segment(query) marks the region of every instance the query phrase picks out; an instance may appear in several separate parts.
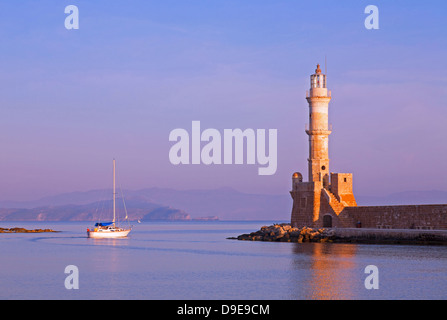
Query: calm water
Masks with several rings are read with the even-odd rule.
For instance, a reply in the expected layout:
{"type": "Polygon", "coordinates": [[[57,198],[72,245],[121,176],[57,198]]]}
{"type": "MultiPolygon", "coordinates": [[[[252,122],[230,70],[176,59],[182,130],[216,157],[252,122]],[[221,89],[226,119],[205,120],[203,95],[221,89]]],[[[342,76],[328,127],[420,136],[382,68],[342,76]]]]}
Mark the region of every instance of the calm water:
{"type": "Polygon", "coordinates": [[[1,227],[50,228],[64,232],[52,234],[0,234],[0,299],[211,299],[215,300],[234,299],[286,300],[293,299],[447,299],[447,247],[378,245],[270,243],[229,240],[225,238],[254,231],[272,222],[220,222],[146,223],[136,224],[129,239],[102,240],[88,239],[85,232],[90,223],[54,223],[48,222],[18,223],[2,222],[1,227]],[[67,290],[64,285],[66,275],[64,271],[67,265],[76,265],[79,270],[80,290],[67,290]],[[379,290],[367,290],[363,284],[367,275],[364,271],[367,265],[376,265],[379,269],[379,290]]]}

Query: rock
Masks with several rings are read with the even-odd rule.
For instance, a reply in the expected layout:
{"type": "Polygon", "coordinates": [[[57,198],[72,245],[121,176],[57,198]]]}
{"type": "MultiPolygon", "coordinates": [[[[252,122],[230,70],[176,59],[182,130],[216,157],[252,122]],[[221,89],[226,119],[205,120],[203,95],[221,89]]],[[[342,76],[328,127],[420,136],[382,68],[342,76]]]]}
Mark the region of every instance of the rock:
{"type": "Polygon", "coordinates": [[[293,227],[289,224],[275,224],[271,226],[262,226],[260,230],[253,232],[250,234],[244,234],[237,237],[238,240],[260,241],[291,242],[295,242],[299,243],[304,242],[327,242],[332,240],[333,231],[322,228],[318,229],[308,228],[310,227],[297,228],[293,227]]]}
{"type": "Polygon", "coordinates": [[[58,232],[60,231],[55,231],[51,229],[41,229],[27,230],[29,229],[14,227],[16,228],[8,228],[10,229],[4,228],[0,228],[0,233],[43,233],[54,232],[58,232]]]}

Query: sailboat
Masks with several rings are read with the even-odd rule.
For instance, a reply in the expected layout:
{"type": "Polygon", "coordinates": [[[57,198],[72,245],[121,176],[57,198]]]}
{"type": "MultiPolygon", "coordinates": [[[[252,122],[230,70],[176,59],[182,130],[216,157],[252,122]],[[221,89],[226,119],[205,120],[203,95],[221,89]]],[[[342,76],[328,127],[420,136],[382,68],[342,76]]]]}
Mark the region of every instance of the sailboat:
{"type": "MultiPolygon", "coordinates": [[[[87,229],[87,234],[88,238],[118,238],[127,237],[132,228],[121,228],[116,225],[116,203],[115,180],[115,175],[116,163],[114,158],[113,160],[113,221],[105,223],[96,223],[93,230],[87,229]]],[[[126,220],[127,218],[127,211],[126,213],[126,220]]]]}

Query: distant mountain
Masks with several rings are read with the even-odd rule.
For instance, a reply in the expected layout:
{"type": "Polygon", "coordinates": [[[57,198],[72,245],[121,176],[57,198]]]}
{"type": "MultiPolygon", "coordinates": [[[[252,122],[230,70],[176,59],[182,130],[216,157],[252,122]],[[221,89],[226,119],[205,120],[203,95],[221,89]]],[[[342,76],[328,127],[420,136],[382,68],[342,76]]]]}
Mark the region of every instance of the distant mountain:
{"type": "MultiPolygon", "coordinates": [[[[277,195],[250,194],[239,192],[231,188],[223,188],[208,190],[180,190],[157,188],[148,188],[140,190],[124,190],[127,210],[130,220],[217,220],[268,220],[285,221],[289,220],[292,206],[292,200],[289,194],[277,195]]],[[[106,221],[111,219],[111,190],[104,189],[61,194],[33,201],[23,202],[0,202],[0,221],[26,220],[79,221],[106,221]]],[[[375,205],[430,204],[447,204],[447,191],[411,191],[395,193],[384,197],[356,196],[358,206],[375,205]]],[[[118,198],[117,205],[120,216],[124,217],[122,201],[118,198]]]]}
{"type": "Polygon", "coordinates": [[[136,191],[131,194],[131,198],[140,200],[169,205],[186,211],[194,218],[216,216],[224,220],[289,220],[292,205],[290,194],[278,195],[250,194],[240,192],[230,188],[223,188],[208,190],[180,190],[152,188],[136,191]]]}
{"type": "Polygon", "coordinates": [[[151,211],[143,216],[141,220],[145,221],[150,220],[169,220],[173,221],[184,220],[191,220],[191,216],[183,211],[168,207],[161,207],[151,211]]]}
{"type": "MultiPolygon", "coordinates": [[[[0,221],[112,221],[112,208],[111,201],[105,202],[101,201],[88,204],[82,205],[71,204],[55,206],[43,206],[34,208],[10,209],[0,209],[0,221]]],[[[126,201],[126,207],[129,219],[130,220],[191,220],[191,217],[183,211],[165,206],[160,205],[147,202],[135,201],[126,201]]],[[[124,204],[117,204],[117,220],[123,220],[125,216],[124,204]]]]}
{"type": "MultiPolygon", "coordinates": [[[[149,188],[140,190],[123,190],[126,201],[126,205],[130,219],[187,220],[191,219],[202,220],[276,220],[280,221],[288,219],[291,211],[291,200],[290,195],[273,195],[251,194],[242,193],[230,188],[223,188],[211,190],[190,190],[184,191],[171,189],[149,188]]],[[[111,190],[90,190],[92,191],[67,193],[43,198],[35,201],[19,202],[4,201],[0,203],[0,220],[69,220],[73,221],[88,220],[96,221],[99,217],[105,222],[104,213],[99,213],[99,208],[103,208],[105,202],[110,208],[111,200],[111,190]]],[[[109,220],[111,214],[109,209],[109,220]]]]}

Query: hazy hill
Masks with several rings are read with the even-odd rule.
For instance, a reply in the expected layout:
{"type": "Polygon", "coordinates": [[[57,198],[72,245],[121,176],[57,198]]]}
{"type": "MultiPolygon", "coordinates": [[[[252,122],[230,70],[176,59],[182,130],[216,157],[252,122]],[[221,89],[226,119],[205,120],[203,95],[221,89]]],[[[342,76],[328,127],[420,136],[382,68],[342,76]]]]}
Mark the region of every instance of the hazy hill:
{"type": "MultiPolygon", "coordinates": [[[[268,220],[285,221],[289,220],[292,206],[292,200],[289,194],[279,195],[245,194],[230,188],[223,188],[211,190],[179,190],[156,188],[149,188],[140,190],[124,190],[129,218],[135,220],[159,219],[164,220],[184,220],[197,219],[203,217],[216,216],[223,220],[268,220]]],[[[106,221],[111,219],[111,190],[104,189],[81,192],[66,193],[40,199],[35,201],[20,202],[0,201],[0,220],[49,220],[58,221],[71,220],[80,221],[84,220],[98,221],[96,220],[106,221]]],[[[372,197],[356,196],[358,205],[388,205],[411,204],[442,204],[447,203],[447,191],[406,191],[382,197],[372,197]]],[[[122,202],[119,198],[117,204],[121,217],[124,217],[122,202]]]]}
{"type": "Polygon", "coordinates": [[[135,199],[164,204],[184,210],[190,214],[194,218],[208,216],[217,216],[221,219],[226,220],[289,220],[292,204],[290,194],[276,195],[250,194],[239,192],[231,188],[222,188],[210,190],[178,190],[153,188],[136,191],[132,196],[135,199]]]}
{"type": "MultiPolygon", "coordinates": [[[[290,195],[273,195],[245,194],[230,188],[224,188],[212,190],[194,190],[182,191],[170,189],[150,188],[141,190],[124,190],[126,205],[130,219],[160,219],[164,220],[179,219],[199,219],[205,217],[216,216],[220,219],[227,220],[288,220],[291,209],[291,200],[290,195]]],[[[43,198],[35,201],[19,202],[4,201],[0,203],[0,220],[38,220],[68,221],[95,220],[99,217],[105,222],[104,213],[98,211],[106,203],[111,207],[111,190],[90,190],[92,191],[67,193],[43,198]]],[[[111,218],[111,208],[107,214],[111,218]]],[[[117,204],[121,204],[121,200],[117,200],[117,204]]]]}
{"type": "MultiPolygon", "coordinates": [[[[7,221],[102,221],[104,222],[112,220],[113,211],[111,201],[101,201],[82,205],[72,204],[53,206],[42,206],[34,208],[25,208],[15,209],[11,208],[5,209],[0,209],[0,220],[7,221]]],[[[191,218],[188,214],[181,210],[148,202],[134,201],[126,201],[126,206],[128,214],[129,220],[133,221],[138,220],[190,220],[191,218]]],[[[118,220],[123,220],[125,216],[125,212],[123,204],[119,203],[116,211],[118,220]]]]}

